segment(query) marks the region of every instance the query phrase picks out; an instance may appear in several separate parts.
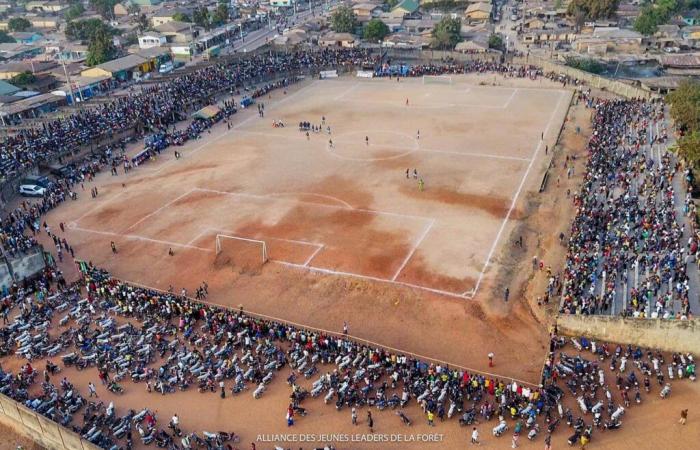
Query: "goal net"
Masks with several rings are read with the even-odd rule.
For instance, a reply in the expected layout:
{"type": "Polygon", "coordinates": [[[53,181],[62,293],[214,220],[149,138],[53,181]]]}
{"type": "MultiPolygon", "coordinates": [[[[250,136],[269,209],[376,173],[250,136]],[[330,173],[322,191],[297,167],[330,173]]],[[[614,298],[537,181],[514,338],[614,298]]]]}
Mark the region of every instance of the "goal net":
{"type": "Polygon", "coordinates": [[[423,84],[443,84],[452,85],[452,77],[444,75],[423,75],[423,84]]]}
{"type": "Polygon", "coordinates": [[[229,265],[239,269],[243,272],[254,269],[259,268],[268,261],[268,251],[266,241],[221,234],[216,234],[216,265],[221,267],[229,265]]]}

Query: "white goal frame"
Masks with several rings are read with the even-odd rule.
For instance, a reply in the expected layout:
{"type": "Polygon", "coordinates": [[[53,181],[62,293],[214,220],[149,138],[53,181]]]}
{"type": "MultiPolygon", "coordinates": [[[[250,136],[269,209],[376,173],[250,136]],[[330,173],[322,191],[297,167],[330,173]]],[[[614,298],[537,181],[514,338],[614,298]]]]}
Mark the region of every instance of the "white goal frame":
{"type": "Polygon", "coordinates": [[[221,242],[224,239],[229,239],[242,241],[249,242],[255,244],[259,244],[261,249],[261,261],[263,265],[269,260],[267,246],[265,241],[261,240],[246,238],[238,236],[223,234],[216,234],[215,243],[215,253],[217,257],[222,251],[221,242]]]}
{"type": "Polygon", "coordinates": [[[452,77],[445,75],[424,75],[422,79],[423,84],[445,84],[452,85],[452,77]]]}

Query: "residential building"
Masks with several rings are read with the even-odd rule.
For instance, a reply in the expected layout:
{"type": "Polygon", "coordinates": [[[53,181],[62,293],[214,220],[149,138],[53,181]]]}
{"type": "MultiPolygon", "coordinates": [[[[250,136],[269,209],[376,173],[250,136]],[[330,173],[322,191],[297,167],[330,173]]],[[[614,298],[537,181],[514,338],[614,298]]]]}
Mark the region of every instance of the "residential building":
{"type": "Polygon", "coordinates": [[[199,36],[199,29],[190,23],[174,21],[171,21],[154,27],[155,31],[165,36],[168,43],[189,43],[199,36]]]}
{"type": "Polygon", "coordinates": [[[138,36],[139,48],[144,49],[165,46],[167,43],[167,38],[162,34],[155,32],[146,32],[142,36],[138,36]]]}
{"type": "Polygon", "coordinates": [[[373,3],[359,3],[352,6],[353,11],[355,15],[360,22],[365,22],[377,17],[384,11],[381,6],[377,4],[373,3]]]}
{"type": "Polygon", "coordinates": [[[464,17],[471,21],[487,21],[490,19],[492,10],[492,4],[490,3],[478,2],[480,3],[473,3],[468,6],[464,12],[464,17]]]}
{"type": "Polygon", "coordinates": [[[319,38],[318,42],[320,46],[325,47],[345,47],[350,48],[355,46],[356,40],[354,36],[349,33],[340,33],[330,32],[319,38]]]}
{"type": "Polygon", "coordinates": [[[42,1],[30,1],[25,4],[25,8],[27,12],[48,13],[57,13],[62,11],[68,8],[69,6],[68,2],[66,2],[55,0],[44,0],[42,1]]]}
{"type": "Polygon", "coordinates": [[[0,96],[7,96],[12,95],[21,90],[21,89],[5,81],[0,80],[0,96]]]}
{"type": "Polygon", "coordinates": [[[419,10],[420,4],[418,0],[403,0],[395,6],[391,11],[392,13],[402,15],[400,16],[407,17],[416,18],[420,17],[420,12],[419,10]]]}
{"type": "Polygon", "coordinates": [[[17,43],[28,45],[33,44],[38,41],[42,39],[43,36],[39,33],[31,32],[14,32],[9,34],[14,38],[17,43]]]}

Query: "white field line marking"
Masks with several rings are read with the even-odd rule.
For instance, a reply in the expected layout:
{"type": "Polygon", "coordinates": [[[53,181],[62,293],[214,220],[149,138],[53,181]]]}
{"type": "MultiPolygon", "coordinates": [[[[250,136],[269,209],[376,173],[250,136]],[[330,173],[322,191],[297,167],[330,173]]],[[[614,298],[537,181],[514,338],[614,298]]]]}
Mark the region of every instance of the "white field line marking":
{"type": "MultiPolygon", "coordinates": [[[[356,158],[346,157],[333,152],[332,155],[337,158],[346,160],[371,162],[372,161],[397,159],[415,152],[446,154],[469,157],[487,158],[507,160],[512,160],[529,162],[530,158],[503,155],[499,155],[477,152],[467,152],[448,150],[443,150],[424,148],[416,148],[412,146],[404,146],[392,144],[388,145],[383,145],[382,147],[406,151],[402,153],[382,158],[356,158]]],[[[287,136],[279,134],[244,130],[240,130],[238,134],[251,134],[264,136],[288,140],[289,139],[306,140],[306,136],[287,136]]],[[[335,144],[340,143],[334,140],[334,150],[336,149],[335,144]]],[[[330,150],[327,142],[326,144],[326,150],[330,150]]],[[[370,143],[370,147],[379,145],[370,143]]]]}
{"type": "Polygon", "coordinates": [[[173,247],[185,248],[198,250],[206,252],[212,252],[212,250],[187,244],[183,244],[175,242],[155,239],[137,235],[129,234],[123,234],[112,232],[89,229],[75,226],[73,229],[79,231],[114,237],[121,237],[130,240],[137,240],[167,245],[173,247]]]}
{"type": "Polygon", "coordinates": [[[296,196],[302,195],[313,196],[330,200],[337,202],[350,209],[354,209],[352,205],[345,201],[339,198],[333,196],[308,192],[284,192],[280,193],[271,193],[266,196],[273,197],[296,196]]]}
{"type": "MultiPolygon", "coordinates": [[[[483,279],[485,273],[488,267],[512,212],[516,205],[520,194],[523,188],[527,178],[533,166],[537,155],[545,140],[540,140],[536,146],[531,157],[530,162],[521,180],[513,198],[509,209],[501,225],[490,249],[483,267],[480,273],[473,291],[473,295],[475,295],[483,279]]],[[[557,112],[559,111],[560,106],[562,99],[566,97],[560,93],[557,105],[552,112],[547,125],[544,131],[544,135],[547,135],[550,129],[557,112]]],[[[469,291],[465,291],[462,295],[466,295],[469,291]]]]}
{"type": "Polygon", "coordinates": [[[307,270],[311,272],[333,275],[340,276],[344,276],[374,281],[378,282],[398,285],[423,290],[429,292],[452,297],[465,299],[469,297],[465,295],[453,292],[441,290],[399,281],[393,281],[387,278],[383,278],[349,272],[337,271],[314,266],[305,266],[301,264],[292,263],[281,261],[271,260],[271,262],[290,267],[307,270]]]}
{"type": "MultiPolygon", "coordinates": [[[[269,320],[294,326],[298,328],[304,328],[334,336],[348,338],[368,344],[374,347],[380,347],[398,354],[410,355],[422,360],[436,362],[444,366],[449,366],[461,369],[472,373],[476,373],[488,376],[495,379],[509,379],[517,382],[523,385],[527,385],[537,388],[536,384],[506,376],[490,373],[462,366],[458,364],[448,362],[399,349],[355,336],[342,334],[338,332],[323,329],[260,313],[255,312],[245,307],[246,314],[269,320]]],[[[123,279],[123,282],[139,287],[163,293],[167,293],[164,290],[151,286],[145,284],[123,279]]],[[[221,307],[228,310],[234,310],[231,306],[224,305],[209,301],[197,300],[190,297],[190,300],[198,303],[211,305],[221,307]]]]}
{"type": "Polygon", "coordinates": [[[186,245],[190,245],[192,244],[206,234],[207,234],[211,231],[210,230],[209,228],[206,228],[189,240],[186,245]]]}
{"type": "Polygon", "coordinates": [[[170,201],[166,203],[157,209],[146,215],[130,226],[123,231],[128,231],[157,213],[170,206],[176,202],[192,193],[197,188],[193,188],[170,201]]]}
{"type": "MultiPolygon", "coordinates": [[[[428,221],[434,219],[430,217],[396,213],[384,211],[380,211],[361,208],[356,208],[325,204],[325,203],[308,202],[299,200],[280,198],[281,201],[291,202],[299,204],[310,205],[323,208],[340,209],[354,211],[364,213],[395,217],[415,219],[428,221]]],[[[269,196],[265,195],[231,192],[202,188],[194,188],[193,191],[207,192],[216,194],[233,196],[234,197],[250,198],[255,199],[270,200],[269,196]]]]}
{"type": "Polygon", "coordinates": [[[120,192],[106,201],[97,205],[90,209],[72,222],[76,224],[84,218],[92,213],[101,209],[111,202],[115,200],[120,196],[125,194],[125,190],[120,192]]]}
{"type": "Polygon", "coordinates": [[[307,259],[304,263],[303,265],[304,267],[308,267],[310,263],[321,250],[323,250],[324,246],[322,245],[320,245],[307,259]]]}
{"type": "Polygon", "coordinates": [[[207,227],[206,230],[208,232],[213,232],[221,234],[226,233],[230,234],[231,236],[238,237],[245,240],[261,241],[273,240],[285,242],[311,246],[318,247],[324,247],[324,245],[320,243],[313,242],[302,240],[298,240],[282,238],[270,237],[266,237],[258,239],[252,238],[245,238],[241,236],[235,234],[234,230],[221,229],[217,228],[207,227]]]}
{"type": "Polygon", "coordinates": [[[350,87],[334,98],[335,101],[339,101],[343,99],[344,97],[355,89],[360,85],[359,82],[353,83],[350,87]]]}
{"type": "Polygon", "coordinates": [[[457,108],[473,108],[496,109],[503,109],[503,105],[488,105],[473,103],[434,103],[430,105],[416,105],[410,102],[410,97],[409,100],[409,106],[405,106],[405,102],[401,101],[396,102],[387,100],[373,100],[361,99],[363,100],[347,99],[343,102],[358,102],[364,104],[376,104],[391,107],[405,109],[403,108],[414,109],[434,109],[457,108]]]}
{"type": "Polygon", "coordinates": [[[519,91],[519,89],[517,88],[515,88],[509,97],[504,105],[503,105],[502,109],[507,109],[515,96],[519,91]]]}
{"type": "Polygon", "coordinates": [[[418,239],[417,239],[409,253],[404,260],[401,265],[395,273],[391,280],[391,281],[395,281],[401,272],[405,267],[416,251],[422,242],[428,234],[435,223],[436,219],[432,219],[425,229],[418,239]]]}
{"type": "MultiPolygon", "coordinates": [[[[230,130],[223,132],[212,139],[207,139],[200,145],[191,151],[183,152],[181,159],[188,157],[208,146],[218,141],[254,119],[259,118],[257,114],[253,113],[251,116],[240,122],[232,126],[230,130]]],[[[308,85],[289,95],[277,102],[271,105],[268,109],[274,109],[283,103],[284,103],[297,96],[311,87],[316,84],[316,80],[308,85]]],[[[172,159],[171,160],[162,164],[160,168],[152,171],[153,174],[156,174],[177,160],[172,159]]]]}
{"type": "Polygon", "coordinates": [[[490,154],[475,152],[465,152],[445,150],[429,149],[421,149],[416,150],[419,152],[432,153],[443,154],[447,154],[470,157],[488,158],[495,159],[512,160],[529,162],[530,158],[519,157],[515,156],[500,155],[490,154]]]}

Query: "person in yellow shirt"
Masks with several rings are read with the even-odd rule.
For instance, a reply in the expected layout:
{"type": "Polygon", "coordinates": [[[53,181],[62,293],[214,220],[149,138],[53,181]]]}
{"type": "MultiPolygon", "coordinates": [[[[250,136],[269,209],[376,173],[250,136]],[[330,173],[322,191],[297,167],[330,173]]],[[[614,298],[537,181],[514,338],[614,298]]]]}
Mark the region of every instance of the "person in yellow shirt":
{"type": "Polygon", "coordinates": [[[434,426],[434,416],[433,412],[429,410],[427,413],[428,425],[430,426],[434,426]]]}

